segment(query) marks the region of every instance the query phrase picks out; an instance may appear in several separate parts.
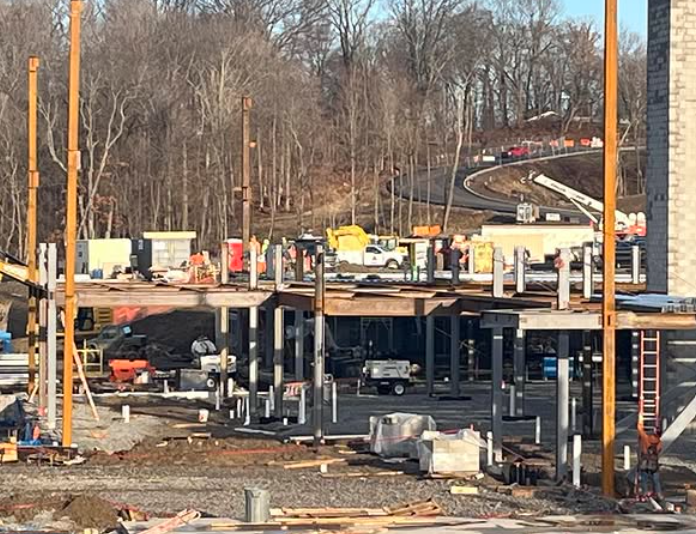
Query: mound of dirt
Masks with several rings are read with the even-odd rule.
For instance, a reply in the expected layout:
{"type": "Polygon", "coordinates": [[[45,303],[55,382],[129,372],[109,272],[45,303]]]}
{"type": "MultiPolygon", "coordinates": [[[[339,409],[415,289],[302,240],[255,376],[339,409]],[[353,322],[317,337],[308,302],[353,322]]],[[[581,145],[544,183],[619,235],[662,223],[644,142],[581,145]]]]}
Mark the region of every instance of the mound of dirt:
{"type": "Polygon", "coordinates": [[[175,354],[189,354],[191,344],[198,336],[203,335],[207,336],[211,339],[215,339],[215,313],[204,311],[192,311],[178,310],[169,313],[153,315],[134,321],[131,326],[136,334],[146,334],[149,342],[161,345],[175,354]]]}
{"type": "Polygon", "coordinates": [[[102,499],[92,496],[81,495],[73,498],[68,503],[61,511],[56,513],[56,517],[66,517],[76,525],[82,528],[95,528],[104,531],[114,529],[118,523],[118,514],[113,505],[102,499]]]}

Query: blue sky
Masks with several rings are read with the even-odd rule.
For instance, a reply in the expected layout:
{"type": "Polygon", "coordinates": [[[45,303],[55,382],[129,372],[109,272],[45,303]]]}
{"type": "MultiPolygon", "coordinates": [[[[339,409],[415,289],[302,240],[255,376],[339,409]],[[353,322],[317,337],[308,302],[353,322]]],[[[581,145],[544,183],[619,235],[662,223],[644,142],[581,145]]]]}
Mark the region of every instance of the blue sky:
{"type": "MultiPolygon", "coordinates": [[[[643,35],[647,34],[647,0],[619,0],[619,23],[622,28],[627,28],[643,35]]],[[[603,24],[603,19],[605,0],[561,0],[565,7],[565,11],[566,15],[576,17],[590,16],[595,18],[600,28],[603,24]]]]}

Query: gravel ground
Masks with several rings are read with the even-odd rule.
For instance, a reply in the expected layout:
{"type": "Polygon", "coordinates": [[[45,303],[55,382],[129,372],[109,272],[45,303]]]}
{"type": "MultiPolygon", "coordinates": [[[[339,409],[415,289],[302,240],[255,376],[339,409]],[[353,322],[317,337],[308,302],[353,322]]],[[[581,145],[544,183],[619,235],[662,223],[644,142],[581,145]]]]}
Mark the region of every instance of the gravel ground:
{"type": "Polygon", "coordinates": [[[315,471],[288,471],[281,468],[259,467],[222,468],[215,466],[160,466],[156,467],[123,465],[105,466],[86,465],[68,468],[34,468],[23,466],[13,466],[5,471],[4,483],[0,489],[0,498],[5,499],[14,495],[16,501],[41,499],[54,495],[87,493],[114,503],[126,504],[156,515],[173,513],[186,508],[194,508],[216,516],[239,517],[243,515],[243,487],[256,487],[270,490],[272,506],[303,507],[369,507],[394,505],[402,502],[434,498],[448,515],[468,517],[501,516],[512,514],[530,514],[537,515],[608,512],[615,509],[615,504],[585,492],[564,492],[552,491],[543,499],[518,499],[485,490],[478,496],[454,496],[449,493],[450,481],[420,480],[413,476],[362,479],[356,478],[324,479],[315,471]]]}

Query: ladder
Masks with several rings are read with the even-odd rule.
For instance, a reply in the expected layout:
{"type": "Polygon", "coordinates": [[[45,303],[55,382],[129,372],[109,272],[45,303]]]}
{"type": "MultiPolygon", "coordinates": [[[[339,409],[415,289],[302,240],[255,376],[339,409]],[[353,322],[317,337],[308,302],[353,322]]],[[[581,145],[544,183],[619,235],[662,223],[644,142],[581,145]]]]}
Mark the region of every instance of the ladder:
{"type": "Polygon", "coordinates": [[[655,330],[645,330],[640,333],[640,379],[639,402],[639,412],[642,416],[645,431],[651,433],[660,428],[660,415],[659,411],[660,401],[660,332],[655,330]]]}

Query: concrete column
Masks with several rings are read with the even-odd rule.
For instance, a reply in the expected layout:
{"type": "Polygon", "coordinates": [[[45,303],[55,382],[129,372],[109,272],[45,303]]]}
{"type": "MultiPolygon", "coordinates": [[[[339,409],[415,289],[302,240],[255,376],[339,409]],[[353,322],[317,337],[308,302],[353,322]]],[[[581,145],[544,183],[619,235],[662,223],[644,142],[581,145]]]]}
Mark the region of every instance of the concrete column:
{"type": "Polygon", "coordinates": [[[460,394],[460,336],[460,315],[451,316],[450,343],[450,373],[451,395],[457,398],[460,394]]]}
{"type": "Polygon", "coordinates": [[[594,288],[593,285],[593,246],[590,242],[583,245],[583,299],[589,300],[592,296],[594,288]]]}
{"type": "MultiPolygon", "coordinates": [[[[38,391],[39,405],[40,409],[46,409],[47,405],[47,347],[46,343],[47,321],[47,302],[45,294],[38,299],[38,325],[39,323],[38,338],[39,372],[38,383],[39,387],[38,391]]],[[[48,281],[47,260],[47,246],[44,242],[39,245],[38,267],[39,271],[39,284],[45,289],[48,281]]]]}
{"type": "Polygon", "coordinates": [[[473,322],[470,318],[467,321],[467,371],[468,379],[471,383],[475,380],[476,370],[476,364],[475,343],[473,331],[473,322]]]}
{"type": "MultiPolygon", "coordinates": [[[[229,308],[222,306],[219,310],[218,334],[220,339],[220,364],[220,378],[223,398],[226,398],[231,392],[228,391],[228,366],[230,339],[229,328],[229,308]]],[[[229,248],[227,243],[223,242],[221,245],[221,284],[226,285],[229,281],[229,248]]]]}
{"type": "Polygon", "coordinates": [[[559,256],[557,258],[557,278],[557,308],[560,310],[564,310],[570,308],[570,267],[571,255],[569,249],[561,249],[559,256]]]}
{"type": "Polygon", "coordinates": [[[259,310],[257,306],[249,307],[249,399],[249,409],[251,414],[256,416],[258,407],[258,379],[259,373],[258,350],[258,332],[259,310]]]}
{"type": "Polygon", "coordinates": [[[583,408],[583,436],[589,439],[592,438],[594,433],[593,412],[593,377],[592,346],[592,333],[589,331],[583,331],[583,371],[582,386],[583,408]]]}
{"type": "Polygon", "coordinates": [[[295,309],[295,321],[294,325],[295,331],[295,381],[304,381],[304,323],[305,319],[303,310],[295,309]]]}
{"type": "Polygon", "coordinates": [[[493,255],[493,298],[502,298],[504,295],[504,258],[503,249],[499,247],[495,247],[493,255]]]}
{"type": "Polygon", "coordinates": [[[516,293],[520,294],[525,292],[526,288],[526,248],[522,246],[517,246],[514,250],[514,270],[516,293]]]}
{"type": "Polygon", "coordinates": [[[275,395],[274,404],[274,415],[277,417],[283,417],[284,368],[284,309],[280,306],[274,307],[274,358],[273,362],[274,374],[274,391],[275,395]]]}
{"type": "Polygon", "coordinates": [[[426,318],[426,359],[425,363],[426,369],[427,391],[428,395],[434,395],[435,375],[435,317],[429,314],[426,318]]]}
{"type": "Polygon", "coordinates": [[[640,362],[640,331],[631,331],[631,391],[633,399],[638,399],[640,384],[639,386],[640,362]]]}
{"type": "Polygon", "coordinates": [[[514,368],[515,400],[515,413],[509,415],[520,416],[524,416],[524,412],[526,375],[526,358],[525,335],[525,331],[520,329],[516,329],[514,343],[514,360],[513,364],[514,368]]]}
{"type": "Polygon", "coordinates": [[[57,265],[57,248],[55,243],[48,244],[48,270],[47,293],[48,306],[47,321],[47,378],[48,382],[47,389],[47,427],[52,430],[56,428],[57,410],[57,315],[56,299],[57,265]]]}
{"type": "Polygon", "coordinates": [[[558,336],[557,361],[557,392],[555,401],[556,405],[556,417],[557,421],[556,436],[556,479],[561,480],[567,476],[569,425],[569,335],[567,331],[559,331],[558,336]]]}
{"type": "Polygon", "coordinates": [[[493,433],[494,449],[495,460],[498,462],[502,461],[502,454],[503,434],[502,427],[503,405],[503,393],[502,389],[503,373],[503,339],[504,331],[501,327],[492,328],[492,352],[491,357],[492,367],[491,390],[492,394],[491,399],[491,429],[493,433]]]}

